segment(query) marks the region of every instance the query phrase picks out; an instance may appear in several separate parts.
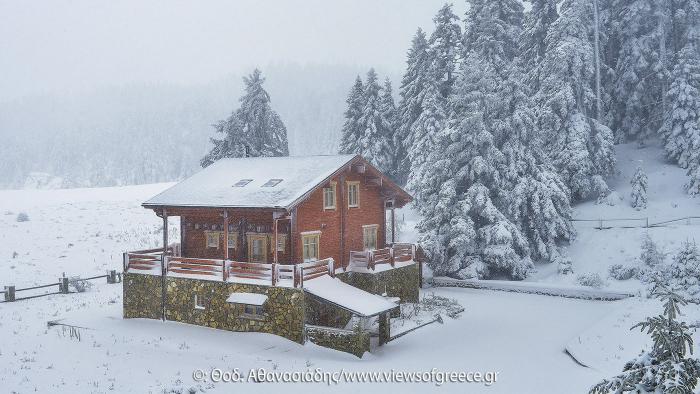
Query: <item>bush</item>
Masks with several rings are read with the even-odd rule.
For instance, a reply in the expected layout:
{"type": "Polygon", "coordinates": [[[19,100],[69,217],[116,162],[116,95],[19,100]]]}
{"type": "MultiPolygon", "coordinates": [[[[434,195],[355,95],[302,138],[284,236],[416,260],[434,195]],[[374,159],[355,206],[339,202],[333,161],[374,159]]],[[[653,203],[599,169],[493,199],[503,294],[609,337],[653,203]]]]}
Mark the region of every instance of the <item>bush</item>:
{"type": "Polygon", "coordinates": [[[652,239],[648,234],[643,239],[641,247],[642,251],[640,255],[639,259],[641,263],[648,267],[654,267],[660,265],[664,263],[667,255],[652,239]]]}
{"type": "Polygon", "coordinates": [[[604,287],[606,283],[598,273],[592,273],[584,273],[577,276],[577,282],[581,285],[595,288],[599,288],[604,287]]]}
{"type": "Polygon", "coordinates": [[[17,216],[16,221],[19,222],[25,222],[29,221],[29,217],[27,213],[23,212],[20,212],[17,216]]]}
{"type": "Polygon", "coordinates": [[[609,276],[617,280],[627,280],[632,278],[636,276],[638,269],[635,267],[629,266],[625,266],[621,264],[615,264],[609,267],[609,276]]]}

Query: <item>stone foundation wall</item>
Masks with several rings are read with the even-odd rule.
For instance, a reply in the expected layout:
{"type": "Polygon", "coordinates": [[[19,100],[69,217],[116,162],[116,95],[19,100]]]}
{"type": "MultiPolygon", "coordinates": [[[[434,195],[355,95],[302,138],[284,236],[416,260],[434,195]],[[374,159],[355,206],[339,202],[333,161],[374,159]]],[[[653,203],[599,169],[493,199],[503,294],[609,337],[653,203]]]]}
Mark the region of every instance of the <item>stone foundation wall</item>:
{"type": "Polygon", "coordinates": [[[299,343],[303,343],[304,321],[304,292],[300,289],[244,284],[218,282],[185,278],[175,278],[169,277],[165,280],[167,285],[166,306],[166,320],[176,321],[232,331],[251,332],[262,332],[278,335],[299,343]],[[266,294],[268,298],[264,306],[264,314],[261,318],[244,316],[244,306],[239,304],[231,304],[226,301],[230,294],[237,292],[266,294]],[[195,308],[195,294],[204,309],[195,308]]]}
{"type": "Polygon", "coordinates": [[[307,339],[320,346],[327,347],[332,349],[349,353],[361,358],[365,352],[370,351],[370,335],[368,332],[359,330],[350,330],[332,329],[321,327],[308,326],[306,330],[307,339]]]}
{"type": "Polygon", "coordinates": [[[137,273],[127,273],[123,273],[123,318],[140,318],[161,319],[162,315],[162,296],[161,277],[157,276],[137,273]]]}
{"type": "Polygon", "coordinates": [[[371,273],[346,272],[337,274],[337,277],[344,282],[371,293],[380,295],[386,293],[390,297],[399,297],[402,303],[408,302],[415,303],[419,301],[419,265],[416,263],[404,267],[396,268],[384,271],[371,273]]]}

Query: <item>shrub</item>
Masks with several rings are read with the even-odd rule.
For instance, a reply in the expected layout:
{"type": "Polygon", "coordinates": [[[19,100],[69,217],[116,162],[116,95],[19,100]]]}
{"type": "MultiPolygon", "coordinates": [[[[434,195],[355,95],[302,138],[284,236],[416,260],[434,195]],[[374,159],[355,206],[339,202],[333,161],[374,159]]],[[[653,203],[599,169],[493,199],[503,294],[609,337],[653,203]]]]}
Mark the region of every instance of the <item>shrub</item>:
{"type": "Polygon", "coordinates": [[[584,273],[577,276],[577,282],[581,285],[595,288],[599,288],[604,287],[606,283],[598,273],[592,273],[584,273]]]}
{"type": "Polygon", "coordinates": [[[69,288],[71,288],[77,292],[81,293],[86,291],[93,287],[92,283],[86,280],[82,280],[78,277],[71,277],[69,280],[69,288]]]}
{"type": "Polygon", "coordinates": [[[25,222],[29,221],[29,217],[27,213],[23,212],[20,212],[17,216],[16,221],[19,222],[25,222]]]}
{"type": "Polygon", "coordinates": [[[638,269],[635,267],[629,266],[625,266],[621,264],[615,264],[609,267],[609,271],[610,277],[611,277],[617,280],[627,280],[632,278],[636,276],[638,269]]]}

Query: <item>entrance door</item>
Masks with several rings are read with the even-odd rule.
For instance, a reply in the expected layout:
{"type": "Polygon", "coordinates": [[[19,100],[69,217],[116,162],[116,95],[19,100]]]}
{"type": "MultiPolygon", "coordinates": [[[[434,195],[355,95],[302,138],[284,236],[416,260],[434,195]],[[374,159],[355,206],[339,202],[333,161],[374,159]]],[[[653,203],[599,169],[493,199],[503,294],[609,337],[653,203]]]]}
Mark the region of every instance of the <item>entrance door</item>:
{"type": "Polygon", "coordinates": [[[267,235],[248,235],[248,258],[249,262],[259,262],[263,263],[267,262],[267,235]]]}

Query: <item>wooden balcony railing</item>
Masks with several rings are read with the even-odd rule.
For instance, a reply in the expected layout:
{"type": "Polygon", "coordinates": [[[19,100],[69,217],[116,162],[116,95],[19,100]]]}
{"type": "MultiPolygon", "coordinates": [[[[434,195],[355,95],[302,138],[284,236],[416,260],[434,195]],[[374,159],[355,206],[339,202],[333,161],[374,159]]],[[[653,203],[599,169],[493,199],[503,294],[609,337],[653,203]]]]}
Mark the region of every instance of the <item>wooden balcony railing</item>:
{"type": "Polygon", "coordinates": [[[365,267],[365,268],[374,270],[377,265],[388,264],[394,267],[396,262],[403,262],[415,260],[415,245],[406,243],[396,243],[389,247],[380,249],[363,251],[350,251],[350,266],[365,267]]]}
{"type": "Polygon", "coordinates": [[[180,275],[205,276],[209,279],[225,281],[239,279],[243,281],[250,280],[258,281],[264,285],[274,286],[287,284],[296,287],[303,287],[304,281],[309,280],[325,275],[335,276],[334,262],[332,258],[293,265],[242,262],[218,259],[206,259],[174,256],[171,252],[163,256],[162,249],[151,249],[124,253],[124,273],[130,270],[143,271],[157,271],[160,276],[161,263],[165,266],[165,274],[174,273],[180,275]]]}

